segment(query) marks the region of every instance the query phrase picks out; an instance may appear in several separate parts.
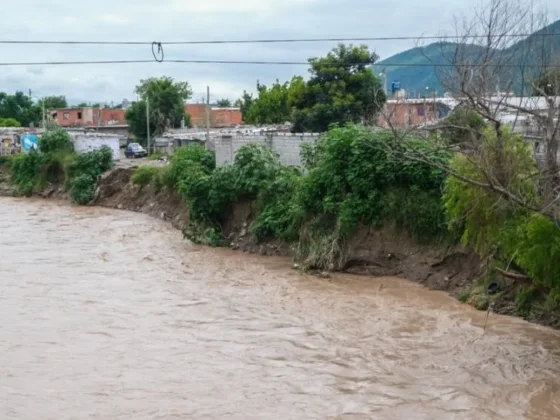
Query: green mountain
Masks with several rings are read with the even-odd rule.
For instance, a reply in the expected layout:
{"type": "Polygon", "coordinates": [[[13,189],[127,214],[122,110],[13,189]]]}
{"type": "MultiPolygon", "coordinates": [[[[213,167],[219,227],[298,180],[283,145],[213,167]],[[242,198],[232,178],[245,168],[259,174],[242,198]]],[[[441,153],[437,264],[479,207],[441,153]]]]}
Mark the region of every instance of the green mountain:
{"type": "MultiPolygon", "coordinates": [[[[457,47],[457,43],[447,42],[438,42],[426,46],[410,49],[381,61],[372,67],[376,73],[386,72],[389,92],[393,82],[398,82],[401,89],[405,89],[410,97],[423,96],[428,91],[430,95],[436,90],[441,95],[444,91],[440,81],[441,70],[446,68],[436,66],[450,63],[457,47]]],[[[557,57],[555,64],[560,66],[560,20],[503,50],[509,64],[521,67],[514,69],[504,69],[502,80],[511,80],[514,76],[513,90],[519,93],[524,89],[523,78],[527,80],[538,76],[539,68],[528,68],[542,64],[543,54],[547,57],[557,57]],[[522,77],[520,68],[524,65],[529,67],[524,68],[524,73],[522,77]]],[[[464,54],[474,57],[478,57],[484,48],[475,44],[464,46],[464,54]]]]}

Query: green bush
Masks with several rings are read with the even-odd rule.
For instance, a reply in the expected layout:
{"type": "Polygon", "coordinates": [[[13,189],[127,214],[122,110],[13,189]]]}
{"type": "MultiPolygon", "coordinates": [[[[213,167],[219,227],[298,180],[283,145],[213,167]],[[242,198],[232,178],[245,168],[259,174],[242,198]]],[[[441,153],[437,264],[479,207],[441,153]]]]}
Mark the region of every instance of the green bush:
{"type": "Polygon", "coordinates": [[[178,187],[181,182],[188,176],[189,170],[192,166],[198,166],[200,170],[207,174],[211,173],[215,168],[215,154],[207,150],[203,146],[197,145],[188,145],[180,148],[176,150],[170,162],[169,168],[169,172],[167,176],[167,183],[174,187],[178,187]]]}
{"type": "Polygon", "coordinates": [[[258,214],[249,227],[249,232],[259,240],[263,240],[269,237],[277,238],[285,240],[295,240],[298,236],[298,221],[301,220],[302,214],[295,198],[302,176],[300,172],[295,168],[279,168],[274,179],[263,186],[257,199],[258,214]]]}
{"type": "Polygon", "coordinates": [[[47,154],[63,151],[73,151],[73,145],[70,134],[66,131],[62,129],[57,129],[55,130],[50,130],[41,135],[39,139],[38,146],[40,152],[47,154]]]}
{"type": "Polygon", "coordinates": [[[0,155],[0,168],[5,168],[9,169],[11,166],[14,159],[16,155],[0,155]]]}
{"type": "Polygon", "coordinates": [[[236,181],[236,189],[241,193],[251,199],[255,199],[260,191],[270,183],[273,182],[281,166],[277,152],[263,144],[247,144],[239,149],[234,160],[234,167],[237,172],[235,179],[236,181]]]}
{"type": "Polygon", "coordinates": [[[111,168],[113,164],[111,148],[105,146],[97,150],[82,154],[75,154],[71,149],[71,143],[66,133],[59,130],[45,133],[45,140],[40,146],[38,151],[34,150],[14,157],[10,170],[11,181],[16,187],[16,193],[23,195],[29,195],[42,189],[48,183],[63,183],[70,192],[72,201],[79,204],[85,204],[93,198],[96,180],[102,173],[111,168]]]}
{"type": "Polygon", "coordinates": [[[87,174],[82,174],[73,178],[70,182],[70,197],[73,203],[81,205],[84,205],[92,201],[95,195],[95,179],[87,174]]]}
{"type": "Polygon", "coordinates": [[[113,167],[112,150],[107,146],[102,146],[101,148],[90,152],[75,155],[75,159],[71,163],[68,168],[68,172],[70,179],[80,175],[87,175],[93,179],[96,180],[98,176],[102,174],[113,167]]]}
{"type": "Polygon", "coordinates": [[[37,191],[41,186],[41,168],[44,162],[43,155],[33,149],[29,153],[17,155],[13,160],[11,165],[10,172],[11,181],[16,188],[16,193],[23,195],[28,196],[37,191]]]}
{"type": "MultiPolygon", "coordinates": [[[[362,126],[333,127],[316,145],[308,146],[302,151],[308,171],[299,184],[294,208],[301,219],[308,220],[306,229],[299,228],[300,231],[307,231],[306,239],[299,248],[301,258],[319,268],[343,268],[346,240],[359,225],[378,226],[388,222],[408,231],[419,239],[427,242],[435,240],[446,235],[446,229],[443,205],[441,199],[441,191],[445,178],[444,174],[428,165],[407,159],[392,152],[389,146],[394,139],[389,132],[373,132],[362,126]],[[318,216],[323,223],[315,224],[318,216]],[[329,247],[323,251],[319,250],[320,246],[329,247]],[[318,256],[313,262],[312,254],[318,256]]],[[[425,149],[443,162],[450,158],[445,152],[431,152],[423,139],[409,139],[409,147],[425,149]]]]}
{"type": "MultiPolygon", "coordinates": [[[[512,264],[532,278],[533,286],[548,292],[551,305],[556,299],[560,302],[560,226],[551,220],[507,200],[490,190],[473,186],[450,176],[444,190],[445,207],[450,226],[462,235],[463,242],[472,246],[482,256],[492,255],[503,262],[503,266],[512,264]]],[[[453,159],[452,166],[457,173],[485,183],[487,176],[498,177],[493,173],[499,166],[504,185],[526,199],[529,206],[538,207],[538,187],[534,175],[537,171],[536,163],[532,152],[522,138],[512,135],[505,129],[502,134],[504,142],[504,155],[500,158],[496,151],[496,134],[486,129],[481,148],[475,155],[469,157],[457,156],[453,159]]],[[[521,290],[519,297],[519,311],[524,313],[529,310],[527,300],[534,292],[531,287],[531,291],[521,290]]]]}
{"type": "Polygon", "coordinates": [[[541,295],[537,289],[532,287],[522,287],[517,291],[516,300],[516,307],[518,314],[524,317],[528,316],[536,302],[538,301],[541,295]]]}
{"type": "MultiPolygon", "coordinates": [[[[256,214],[248,230],[258,239],[275,238],[283,240],[299,240],[298,255],[310,266],[338,269],[344,267],[347,238],[360,224],[378,226],[387,220],[429,242],[445,234],[446,230],[441,194],[445,175],[424,164],[396,159],[387,146],[392,137],[387,133],[373,133],[368,129],[352,125],[345,127],[332,129],[317,143],[303,147],[301,152],[308,173],[304,175],[297,169],[282,166],[277,153],[263,144],[248,144],[239,149],[232,165],[214,170],[208,151],[196,146],[181,148],[171,161],[169,177],[187,203],[191,220],[220,231],[236,199],[247,199],[255,203],[256,214]]],[[[205,229],[191,229],[188,234],[196,240],[205,229]]],[[[421,140],[412,140],[413,147],[426,147],[421,140]]],[[[443,153],[439,156],[442,160],[450,157],[443,153]]]]}
{"type": "Polygon", "coordinates": [[[160,168],[149,166],[142,166],[135,169],[133,174],[132,179],[133,184],[138,185],[143,187],[148,185],[153,182],[155,183],[159,177],[160,173],[160,168]]]}

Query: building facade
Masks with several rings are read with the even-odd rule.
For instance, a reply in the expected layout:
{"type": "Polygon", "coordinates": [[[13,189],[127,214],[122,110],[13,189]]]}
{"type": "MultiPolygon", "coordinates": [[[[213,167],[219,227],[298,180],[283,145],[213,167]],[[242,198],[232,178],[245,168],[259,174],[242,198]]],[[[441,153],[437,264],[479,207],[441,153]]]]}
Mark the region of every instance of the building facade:
{"type": "Polygon", "coordinates": [[[91,128],[113,126],[127,126],[125,115],[126,111],[122,109],[96,108],[90,107],[76,107],[74,108],[65,108],[50,110],[49,113],[51,120],[61,127],[70,128],[91,128]]]}
{"type": "MultiPolygon", "coordinates": [[[[228,128],[243,124],[241,111],[239,108],[231,107],[210,107],[210,124],[211,128],[228,128]]],[[[191,121],[191,125],[196,128],[206,126],[206,104],[185,104],[185,112],[190,115],[191,121]]]]}

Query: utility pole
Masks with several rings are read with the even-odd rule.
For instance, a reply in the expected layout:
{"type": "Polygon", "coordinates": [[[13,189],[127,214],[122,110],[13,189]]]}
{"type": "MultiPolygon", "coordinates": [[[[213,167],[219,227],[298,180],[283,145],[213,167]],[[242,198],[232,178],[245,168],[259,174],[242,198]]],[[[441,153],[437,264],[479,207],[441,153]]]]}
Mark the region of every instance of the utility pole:
{"type": "Polygon", "coordinates": [[[437,121],[437,110],[436,99],[437,91],[438,90],[434,89],[433,98],[433,105],[434,117],[434,121],[437,121]]]}
{"type": "Polygon", "coordinates": [[[146,110],[147,130],[147,149],[148,157],[150,154],[150,118],[149,103],[149,99],[147,96],[146,101],[146,110]]]}
{"type": "Polygon", "coordinates": [[[208,85],[207,87],[206,110],[206,148],[208,148],[208,145],[210,141],[210,89],[208,85]]]}
{"type": "Polygon", "coordinates": [[[42,121],[43,129],[46,130],[46,118],[45,101],[43,97],[42,104],[42,121]]]}

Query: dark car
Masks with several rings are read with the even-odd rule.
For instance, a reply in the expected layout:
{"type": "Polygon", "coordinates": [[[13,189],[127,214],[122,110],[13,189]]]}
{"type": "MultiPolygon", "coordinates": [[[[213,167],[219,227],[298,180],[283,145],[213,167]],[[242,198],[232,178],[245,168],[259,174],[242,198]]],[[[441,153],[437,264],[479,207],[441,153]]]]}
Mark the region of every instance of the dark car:
{"type": "Polygon", "coordinates": [[[145,157],[147,156],[147,152],[140,144],[136,143],[130,143],[127,147],[125,152],[125,156],[128,158],[134,158],[145,157]]]}

